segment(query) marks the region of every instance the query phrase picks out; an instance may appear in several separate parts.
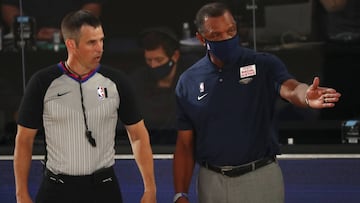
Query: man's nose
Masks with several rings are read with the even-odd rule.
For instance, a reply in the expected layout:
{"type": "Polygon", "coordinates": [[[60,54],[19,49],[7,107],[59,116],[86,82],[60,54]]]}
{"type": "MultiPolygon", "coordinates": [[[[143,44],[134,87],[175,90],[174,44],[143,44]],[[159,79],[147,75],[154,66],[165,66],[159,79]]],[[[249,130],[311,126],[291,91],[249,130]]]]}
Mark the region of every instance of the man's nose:
{"type": "Polygon", "coordinates": [[[103,52],[104,51],[103,48],[103,42],[100,42],[96,44],[96,50],[99,52],[103,52]]]}
{"type": "Polygon", "coordinates": [[[152,68],[154,68],[158,66],[158,63],[157,62],[153,60],[149,60],[148,63],[148,65],[152,68]]]}

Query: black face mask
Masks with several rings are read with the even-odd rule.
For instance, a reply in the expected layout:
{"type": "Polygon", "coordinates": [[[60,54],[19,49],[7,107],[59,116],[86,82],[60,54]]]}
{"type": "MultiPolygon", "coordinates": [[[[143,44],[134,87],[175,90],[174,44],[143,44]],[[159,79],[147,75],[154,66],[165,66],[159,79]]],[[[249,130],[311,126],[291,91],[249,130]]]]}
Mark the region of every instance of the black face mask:
{"type": "Polygon", "coordinates": [[[150,74],[157,80],[159,80],[165,77],[170,74],[171,71],[174,65],[175,64],[173,60],[168,60],[170,61],[166,63],[157,67],[151,68],[153,67],[149,67],[150,69],[150,74]]]}
{"type": "Polygon", "coordinates": [[[207,48],[207,50],[213,54],[220,60],[224,63],[226,64],[228,63],[232,63],[236,60],[238,56],[236,50],[239,46],[239,43],[240,39],[238,35],[236,35],[232,38],[227,40],[217,41],[212,41],[206,40],[207,48]]]}

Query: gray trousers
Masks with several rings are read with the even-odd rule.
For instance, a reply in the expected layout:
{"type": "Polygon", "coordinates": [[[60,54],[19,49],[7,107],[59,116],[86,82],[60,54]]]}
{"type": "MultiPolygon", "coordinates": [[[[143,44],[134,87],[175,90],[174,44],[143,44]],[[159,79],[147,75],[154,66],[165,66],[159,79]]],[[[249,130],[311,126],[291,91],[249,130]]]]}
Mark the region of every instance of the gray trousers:
{"type": "Polygon", "coordinates": [[[197,182],[197,190],[199,203],[284,203],[284,184],[282,172],[277,162],[274,162],[270,164],[253,171],[237,177],[230,177],[214,172],[203,167],[200,167],[197,182]]]}

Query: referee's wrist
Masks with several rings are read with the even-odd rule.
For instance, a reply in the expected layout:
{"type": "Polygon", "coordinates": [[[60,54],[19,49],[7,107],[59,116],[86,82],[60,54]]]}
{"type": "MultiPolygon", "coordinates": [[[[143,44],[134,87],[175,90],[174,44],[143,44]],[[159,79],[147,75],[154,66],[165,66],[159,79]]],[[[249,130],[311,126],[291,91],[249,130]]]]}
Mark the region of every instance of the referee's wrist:
{"type": "Polygon", "coordinates": [[[176,203],[179,198],[184,197],[187,199],[188,199],[188,194],[183,192],[180,192],[175,194],[173,199],[173,203],[176,203]]]}

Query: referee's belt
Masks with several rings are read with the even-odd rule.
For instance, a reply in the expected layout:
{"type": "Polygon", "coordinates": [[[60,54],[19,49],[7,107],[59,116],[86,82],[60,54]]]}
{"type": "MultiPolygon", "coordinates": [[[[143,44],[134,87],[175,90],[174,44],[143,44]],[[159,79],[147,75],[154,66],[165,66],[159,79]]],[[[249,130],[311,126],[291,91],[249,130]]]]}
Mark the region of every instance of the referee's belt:
{"type": "Polygon", "coordinates": [[[89,184],[98,183],[102,183],[110,181],[115,181],[115,173],[113,167],[110,167],[106,168],[100,169],[91,174],[87,175],[82,175],[78,176],[72,175],[59,174],[55,174],[51,171],[49,169],[45,168],[44,175],[45,177],[54,182],[60,184],[70,183],[71,184],[78,183],[89,184]]]}
{"type": "Polygon", "coordinates": [[[267,157],[262,159],[261,159],[245,164],[237,166],[215,166],[210,164],[206,162],[200,162],[200,165],[203,167],[213,171],[229,177],[236,177],[247,173],[253,171],[276,161],[275,157],[267,157]]]}

